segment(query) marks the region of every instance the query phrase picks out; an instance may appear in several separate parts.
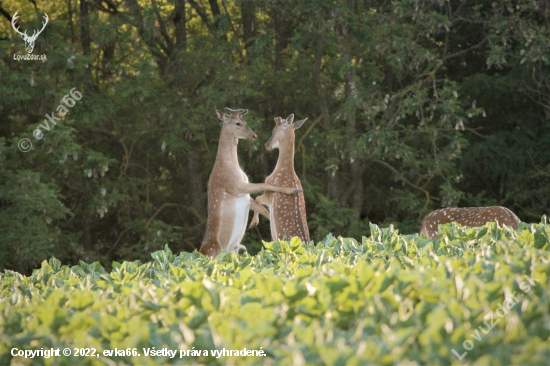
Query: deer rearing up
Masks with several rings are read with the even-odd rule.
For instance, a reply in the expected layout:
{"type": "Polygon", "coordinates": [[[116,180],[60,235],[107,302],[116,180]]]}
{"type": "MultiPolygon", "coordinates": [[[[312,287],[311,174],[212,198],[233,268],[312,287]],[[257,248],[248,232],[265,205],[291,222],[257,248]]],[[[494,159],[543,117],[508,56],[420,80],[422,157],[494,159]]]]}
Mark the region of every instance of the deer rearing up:
{"type": "MultiPolygon", "coordinates": [[[[303,194],[292,196],[282,194],[274,192],[265,192],[265,194],[257,197],[255,201],[259,204],[265,204],[270,207],[270,221],[272,240],[274,241],[283,239],[284,235],[288,239],[295,236],[299,238],[305,243],[309,243],[310,239],[306,217],[305,202],[303,194]]],[[[266,183],[281,186],[302,190],[301,182],[295,172],[294,168],[295,130],[302,126],[306,119],[293,123],[294,115],[292,114],[285,120],[279,117],[275,118],[276,125],[274,129],[271,137],[265,145],[267,150],[271,150],[275,148],[279,148],[279,157],[275,168],[272,174],[266,178],[266,183]]],[[[251,225],[253,228],[259,221],[258,213],[255,212],[251,225]]]]}
{"type": "Polygon", "coordinates": [[[492,206],[488,207],[477,207],[455,208],[446,208],[434,211],[423,218],[420,233],[424,235],[428,238],[434,238],[439,239],[438,232],[438,226],[447,223],[456,222],[464,226],[477,227],[483,226],[488,222],[498,221],[499,224],[510,226],[516,231],[519,227],[519,219],[512,211],[504,207],[498,206],[492,206]]]}
{"type": "Polygon", "coordinates": [[[44,15],[45,21],[41,30],[39,31],[34,30],[33,35],[29,36],[26,34],[27,30],[24,31],[26,32],[21,32],[18,26],[16,29],[15,20],[16,20],[18,11],[16,11],[16,12],[12,18],[11,24],[15,31],[22,36],[23,40],[24,40],[26,49],[28,53],[32,53],[35,43],[36,40],[38,36],[44,29],[47,24],[49,19],[47,14],[44,15]]]}
{"type": "Polygon", "coordinates": [[[251,198],[249,194],[269,190],[291,195],[295,195],[301,192],[301,189],[276,187],[268,184],[253,184],[248,182],[248,178],[239,166],[237,151],[238,139],[244,139],[255,140],[257,137],[241,116],[246,114],[247,110],[233,110],[225,108],[226,113],[216,111],[219,118],[223,122],[216,159],[208,184],[208,218],[206,232],[199,251],[203,254],[215,257],[223,250],[230,252],[236,252],[240,249],[246,249],[240,243],[245,232],[248,219],[248,213],[250,209],[267,217],[269,214],[265,208],[259,205],[251,198]]]}

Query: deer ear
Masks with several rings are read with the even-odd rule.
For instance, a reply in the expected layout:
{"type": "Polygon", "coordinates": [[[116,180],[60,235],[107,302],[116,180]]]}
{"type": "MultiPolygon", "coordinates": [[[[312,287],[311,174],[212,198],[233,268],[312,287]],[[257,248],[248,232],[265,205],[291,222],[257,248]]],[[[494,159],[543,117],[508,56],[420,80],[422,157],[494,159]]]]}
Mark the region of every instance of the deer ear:
{"type": "Polygon", "coordinates": [[[277,125],[281,124],[282,122],[282,118],[280,117],[275,117],[274,120],[277,125]]]}
{"type": "Polygon", "coordinates": [[[291,115],[287,117],[286,122],[286,124],[292,124],[292,123],[294,119],[294,114],[291,114],[291,115]]]}
{"type": "Polygon", "coordinates": [[[304,124],[307,119],[308,118],[301,120],[294,123],[293,124],[294,129],[298,129],[299,128],[304,124]]]}
{"type": "Polygon", "coordinates": [[[218,117],[221,121],[226,122],[229,117],[228,115],[218,110],[216,110],[216,113],[218,117]]]}
{"type": "Polygon", "coordinates": [[[244,111],[243,109],[241,115],[244,115],[248,113],[248,111],[246,108],[244,111]]]}

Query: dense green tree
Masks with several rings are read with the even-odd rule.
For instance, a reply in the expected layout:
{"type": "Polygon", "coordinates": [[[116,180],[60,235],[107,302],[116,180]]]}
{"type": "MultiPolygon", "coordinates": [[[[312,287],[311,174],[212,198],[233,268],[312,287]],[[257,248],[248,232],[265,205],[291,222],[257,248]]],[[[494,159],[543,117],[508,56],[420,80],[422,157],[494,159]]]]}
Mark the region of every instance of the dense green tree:
{"type": "MultiPolygon", "coordinates": [[[[403,232],[418,232],[422,216],[439,207],[499,204],[514,210],[523,221],[538,220],[550,207],[550,75],[550,1],[382,1],[150,0],[69,0],[65,2],[14,0],[0,5],[0,267],[27,272],[52,254],[66,262],[143,259],[166,243],[175,251],[196,249],[202,240],[206,222],[206,185],[215,157],[220,126],[213,110],[226,107],[250,109],[246,119],[260,141],[241,141],[239,151],[242,165],[252,182],[261,182],[273,169],[278,153],[265,151],[263,144],[271,133],[274,117],[295,113],[298,118],[310,118],[296,136],[296,169],[304,188],[312,240],[319,240],[329,233],[358,237],[369,234],[369,221],[384,225],[392,223],[403,232]],[[26,54],[22,39],[11,27],[12,16],[18,9],[20,30],[40,28],[44,12],[50,20],[36,42],[34,54],[48,56],[46,61],[14,61],[14,54],[26,54]],[[46,122],[74,87],[83,94],[54,127],[46,122]],[[30,138],[34,149],[23,154],[17,147],[20,139],[30,138]],[[40,140],[32,134],[38,127],[44,133],[40,140]]],[[[270,236],[268,223],[263,218],[258,229],[247,233],[243,243],[254,253],[270,236]]]]}

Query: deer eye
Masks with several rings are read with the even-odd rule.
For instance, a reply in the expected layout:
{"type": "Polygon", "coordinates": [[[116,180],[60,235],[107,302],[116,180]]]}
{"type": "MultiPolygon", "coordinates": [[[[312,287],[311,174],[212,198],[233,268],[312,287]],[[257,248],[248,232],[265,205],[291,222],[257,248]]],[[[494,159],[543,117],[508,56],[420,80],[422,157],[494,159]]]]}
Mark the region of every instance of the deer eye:
{"type": "Polygon", "coordinates": [[[241,123],[236,123],[237,126],[241,126],[241,123]]]}

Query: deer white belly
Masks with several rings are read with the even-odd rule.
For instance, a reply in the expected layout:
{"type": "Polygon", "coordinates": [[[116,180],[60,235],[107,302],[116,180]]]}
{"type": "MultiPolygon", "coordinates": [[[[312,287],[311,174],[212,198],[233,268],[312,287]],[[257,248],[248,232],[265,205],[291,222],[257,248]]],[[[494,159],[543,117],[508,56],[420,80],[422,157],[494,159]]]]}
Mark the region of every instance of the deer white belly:
{"type": "MultiPolygon", "coordinates": [[[[227,251],[231,253],[238,251],[238,247],[243,237],[246,230],[246,225],[248,220],[248,216],[250,208],[250,194],[243,194],[234,199],[234,207],[233,211],[235,215],[234,220],[233,227],[230,239],[227,247],[227,251]]],[[[248,178],[245,173],[242,171],[240,172],[244,182],[248,183],[248,178]]]]}
{"type": "Polygon", "coordinates": [[[227,249],[228,252],[237,252],[237,248],[241,241],[243,237],[246,230],[246,226],[248,219],[248,215],[250,207],[250,194],[246,194],[241,196],[234,200],[234,218],[233,226],[227,249]]]}

